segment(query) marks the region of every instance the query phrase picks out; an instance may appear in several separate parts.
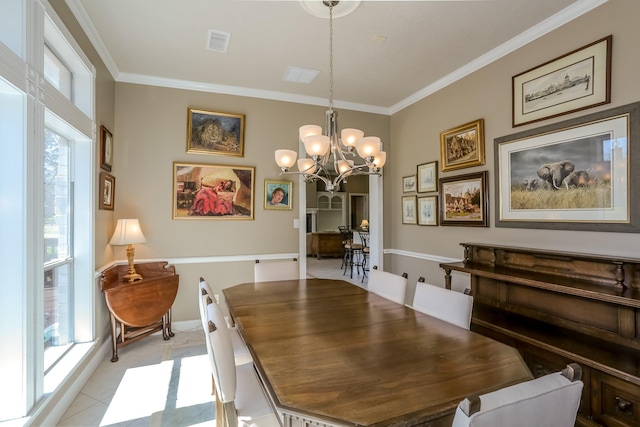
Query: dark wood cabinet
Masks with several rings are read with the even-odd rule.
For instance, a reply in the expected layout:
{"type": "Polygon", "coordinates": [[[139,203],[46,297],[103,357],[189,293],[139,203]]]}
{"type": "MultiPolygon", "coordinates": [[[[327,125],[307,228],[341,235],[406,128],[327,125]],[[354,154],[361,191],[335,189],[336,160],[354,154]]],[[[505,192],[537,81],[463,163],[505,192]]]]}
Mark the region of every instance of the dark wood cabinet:
{"type": "Polygon", "coordinates": [[[474,305],[471,328],[475,331],[517,347],[535,377],[562,369],[567,363],[576,362],[582,365],[584,388],[576,425],[640,426],[640,259],[611,256],[572,253],[474,243],[463,243],[465,256],[463,262],[439,264],[445,271],[446,286],[450,288],[452,270],[470,274],[474,305]]]}
{"type": "Polygon", "coordinates": [[[104,271],[101,277],[101,289],[104,294],[107,305],[110,312],[110,319],[113,355],[111,361],[118,361],[118,348],[127,345],[153,333],[161,331],[164,339],[168,341],[174,334],[171,329],[171,307],[178,292],[179,277],[175,272],[175,268],[166,262],[152,262],[135,265],[137,273],[141,274],[144,279],[133,282],[121,281],[122,277],[127,274],[128,266],[124,265],[114,266],[104,271]]]}

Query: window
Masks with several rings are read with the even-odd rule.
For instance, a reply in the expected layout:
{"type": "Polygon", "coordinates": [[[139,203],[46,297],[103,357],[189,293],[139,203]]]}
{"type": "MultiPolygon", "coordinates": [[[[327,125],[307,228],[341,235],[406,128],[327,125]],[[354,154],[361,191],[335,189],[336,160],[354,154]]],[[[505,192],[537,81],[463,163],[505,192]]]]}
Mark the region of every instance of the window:
{"type": "Polygon", "coordinates": [[[2,0],[0,5],[0,139],[3,143],[3,154],[0,158],[0,257],[4,260],[0,283],[0,308],[4,321],[0,323],[0,352],[2,359],[0,370],[3,385],[0,389],[0,421],[24,417],[48,404],[47,398],[65,378],[73,367],[69,361],[75,345],[94,340],[94,245],[93,241],[94,189],[94,90],[95,70],[46,0],[2,0]]]}

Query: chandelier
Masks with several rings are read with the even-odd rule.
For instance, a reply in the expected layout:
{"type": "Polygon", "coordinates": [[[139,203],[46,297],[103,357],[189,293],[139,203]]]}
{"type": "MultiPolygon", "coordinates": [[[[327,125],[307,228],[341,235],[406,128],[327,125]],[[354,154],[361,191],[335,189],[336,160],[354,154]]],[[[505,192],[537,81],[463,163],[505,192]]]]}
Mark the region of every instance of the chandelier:
{"type": "Polygon", "coordinates": [[[326,1],[321,2],[329,8],[329,108],[325,113],[325,122],[324,135],[321,127],[316,125],[307,125],[299,127],[299,139],[304,145],[308,158],[301,158],[297,160],[298,171],[288,171],[296,163],[297,151],[282,149],[275,150],[275,161],[281,169],[280,175],[287,174],[302,174],[306,182],[320,181],[324,182],[326,191],[332,192],[338,189],[340,184],[346,181],[347,177],[357,175],[380,175],[380,171],[386,160],[386,152],[382,151],[380,138],[373,136],[365,137],[363,131],[350,128],[343,129],[338,135],[337,113],[333,108],[333,9],[340,1],[326,1]],[[354,149],[363,162],[356,163],[354,149]]]}

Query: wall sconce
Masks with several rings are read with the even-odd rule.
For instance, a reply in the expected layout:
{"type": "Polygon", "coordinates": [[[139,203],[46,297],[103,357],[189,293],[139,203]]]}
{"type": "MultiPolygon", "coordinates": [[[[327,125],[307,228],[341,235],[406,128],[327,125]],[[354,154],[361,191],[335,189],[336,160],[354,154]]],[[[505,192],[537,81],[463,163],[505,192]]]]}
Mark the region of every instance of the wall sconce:
{"type": "Polygon", "coordinates": [[[110,241],[110,245],[128,245],[126,251],[128,262],[128,273],[122,277],[122,281],[134,282],[142,279],[142,276],[136,273],[134,265],[134,258],[135,250],[132,244],[145,243],[147,242],[141,230],[138,219],[118,219],[114,233],[110,241]]]}

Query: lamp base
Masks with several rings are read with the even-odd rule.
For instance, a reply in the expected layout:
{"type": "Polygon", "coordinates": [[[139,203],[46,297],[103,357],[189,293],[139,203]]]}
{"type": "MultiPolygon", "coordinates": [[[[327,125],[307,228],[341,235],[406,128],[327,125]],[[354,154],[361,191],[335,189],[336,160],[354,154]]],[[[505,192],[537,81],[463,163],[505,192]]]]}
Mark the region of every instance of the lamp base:
{"type": "Polygon", "coordinates": [[[133,282],[137,281],[142,280],[142,276],[141,275],[134,272],[135,273],[129,273],[123,276],[121,280],[124,281],[129,282],[133,282]]]}

